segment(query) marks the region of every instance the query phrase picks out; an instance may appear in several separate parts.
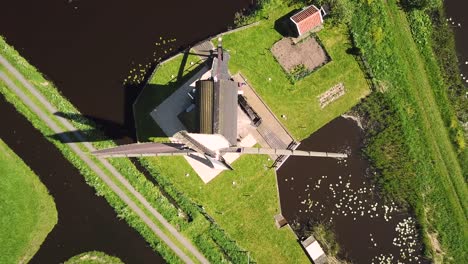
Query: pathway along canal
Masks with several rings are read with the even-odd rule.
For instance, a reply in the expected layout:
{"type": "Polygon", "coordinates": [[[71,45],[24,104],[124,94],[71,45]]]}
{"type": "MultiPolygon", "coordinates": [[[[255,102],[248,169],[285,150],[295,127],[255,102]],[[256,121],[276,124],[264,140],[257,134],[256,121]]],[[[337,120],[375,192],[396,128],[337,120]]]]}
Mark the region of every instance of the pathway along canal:
{"type": "Polygon", "coordinates": [[[139,234],[124,221],[119,219],[113,209],[104,198],[95,195],[95,190],[86,184],[83,177],[75,167],[65,159],[52,143],[48,142],[23,116],[16,112],[15,108],[0,95],[0,112],[2,116],[3,124],[8,124],[0,129],[0,136],[25,162],[39,177],[54,198],[58,213],[58,223],[49,234],[37,253],[30,263],[61,263],[73,256],[87,251],[96,250],[105,252],[118,257],[126,263],[165,263],[161,256],[157,254],[139,234]]]}
{"type": "Polygon", "coordinates": [[[350,157],[344,160],[302,157],[290,157],[283,165],[278,172],[278,183],[282,213],[300,238],[304,235],[306,229],[310,230],[310,224],[315,225],[321,223],[328,227],[335,235],[336,241],[340,248],[339,256],[354,263],[385,263],[389,259],[393,263],[400,261],[404,263],[423,263],[428,261],[422,258],[422,247],[421,240],[418,236],[414,219],[407,213],[401,211],[395,204],[385,203],[377,194],[376,188],[372,183],[373,174],[369,168],[369,163],[362,155],[361,150],[363,139],[363,132],[353,120],[340,117],[323,127],[301,143],[299,149],[348,153],[350,157]]]}

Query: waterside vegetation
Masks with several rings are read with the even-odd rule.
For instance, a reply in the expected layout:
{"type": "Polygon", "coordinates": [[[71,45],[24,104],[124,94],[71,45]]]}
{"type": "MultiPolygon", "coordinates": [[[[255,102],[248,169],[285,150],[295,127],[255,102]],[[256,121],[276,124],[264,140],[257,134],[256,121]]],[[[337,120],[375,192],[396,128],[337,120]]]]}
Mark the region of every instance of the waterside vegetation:
{"type": "MultiPolygon", "coordinates": [[[[436,21],[432,21],[430,15],[434,9],[402,9],[397,1],[376,0],[371,2],[359,2],[355,7],[355,17],[350,24],[351,35],[357,48],[366,60],[376,91],[357,108],[357,112],[368,120],[368,141],[365,151],[379,172],[379,181],[387,197],[398,200],[416,214],[425,242],[428,256],[438,263],[463,263],[467,261],[468,230],[466,219],[468,196],[465,179],[466,171],[463,167],[466,160],[465,137],[460,124],[461,112],[466,111],[466,106],[452,102],[460,102],[456,92],[458,80],[454,79],[453,68],[449,70],[443,61],[453,61],[453,52],[446,49],[440,52],[438,44],[448,39],[449,32],[433,32],[431,28],[436,21]]],[[[441,9],[441,2],[437,2],[434,8],[441,9]]]]}
{"type": "Polygon", "coordinates": [[[90,251],[92,252],[86,252],[75,256],[64,262],[64,264],[123,264],[125,263],[118,258],[113,256],[112,256],[105,254],[107,253],[95,251],[90,251]]]}

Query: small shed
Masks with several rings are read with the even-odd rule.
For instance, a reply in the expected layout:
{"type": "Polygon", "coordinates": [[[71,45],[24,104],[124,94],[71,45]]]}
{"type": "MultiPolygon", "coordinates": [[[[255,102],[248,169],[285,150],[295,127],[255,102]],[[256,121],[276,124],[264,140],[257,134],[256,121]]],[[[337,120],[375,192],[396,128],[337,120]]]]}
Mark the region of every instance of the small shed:
{"type": "Polygon", "coordinates": [[[297,13],[290,17],[290,19],[293,23],[297,31],[298,37],[310,31],[318,29],[323,23],[323,17],[325,14],[323,8],[318,9],[315,5],[311,5],[306,7],[297,13]]]}
{"type": "Polygon", "coordinates": [[[287,221],[282,214],[278,214],[274,216],[275,222],[276,225],[278,229],[286,225],[287,225],[287,221]]]}
{"type": "Polygon", "coordinates": [[[324,264],[328,262],[325,254],[322,248],[315,238],[312,235],[305,240],[301,242],[302,245],[305,249],[309,256],[313,261],[316,264],[324,264]]]}

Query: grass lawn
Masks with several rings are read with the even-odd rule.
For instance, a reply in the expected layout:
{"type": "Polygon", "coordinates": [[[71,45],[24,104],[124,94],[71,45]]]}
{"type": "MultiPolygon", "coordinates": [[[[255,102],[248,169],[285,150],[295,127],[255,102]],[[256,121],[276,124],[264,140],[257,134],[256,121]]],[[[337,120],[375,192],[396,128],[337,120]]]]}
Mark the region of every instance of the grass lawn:
{"type": "Polygon", "coordinates": [[[125,262],[122,262],[119,258],[112,256],[110,256],[102,252],[94,251],[90,251],[92,252],[86,252],[75,256],[66,261],[64,264],[122,264],[125,262]]]}
{"type": "Polygon", "coordinates": [[[0,174],[2,179],[0,185],[0,263],[27,263],[36,253],[48,234],[57,222],[57,213],[53,199],[48,193],[48,191],[31,169],[0,139],[0,174]]]}
{"type": "Polygon", "coordinates": [[[202,205],[205,209],[228,234],[242,247],[251,252],[253,259],[259,263],[307,263],[307,259],[296,240],[294,233],[287,228],[278,230],[274,223],[273,216],[279,212],[279,205],[275,172],[271,169],[265,169],[264,165],[272,165],[267,156],[249,155],[251,156],[243,156],[233,164],[235,171],[226,171],[207,184],[203,183],[183,157],[167,157],[147,158],[165,177],[169,178],[174,185],[197,203],[202,205]],[[187,172],[190,176],[186,177],[187,172]]]}
{"type": "Polygon", "coordinates": [[[283,121],[288,129],[297,140],[302,140],[336,117],[344,113],[359,102],[359,100],[370,92],[369,87],[360,68],[353,55],[346,53],[351,46],[348,39],[348,34],[345,27],[332,27],[326,24],[323,30],[319,32],[318,36],[331,58],[330,62],[308,76],[294,84],[291,83],[281,67],[276,61],[270,50],[274,43],[283,38],[274,28],[275,21],[295,8],[280,5],[269,10],[269,19],[261,21],[260,25],[223,36],[223,46],[230,51],[231,57],[229,68],[232,73],[241,72],[277,116],[286,115],[288,119],[283,121]],[[323,109],[319,105],[318,96],[340,82],[345,86],[346,94],[323,109]]]}
{"type": "MultiPolygon", "coordinates": [[[[231,52],[230,73],[241,72],[277,115],[285,114],[289,117],[284,123],[297,139],[303,139],[336,117],[347,111],[370,91],[363,74],[353,56],[346,52],[350,46],[346,29],[338,27],[325,29],[318,34],[333,61],[293,85],[274,58],[270,51],[271,46],[282,37],[273,27],[276,19],[290,12],[292,8],[280,5],[271,12],[268,20],[262,20],[259,25],[224,36],[222,45],[231,52]],[[346,94],[322,110],[319,105],[317,96],[340,82],[344,82],[346,94]],[[267,81],[270,76],[272,81],[267,81]]],[[[305,263],[309,262],[291,230],[284,228],[279,230],[275,227],[273,216],[279,212],[279,200],[274,169],[266,169],[271,163],[266,156],[242,156],[232,165],[236,170],[224,172],[208,184],[202,182],[183,157],[168,157],[146,158],[144,164],[159,172],[158,176],[171,183],[177,190],[204,207],[207,213],[242,247],[249,251],[253,259],[259,263],[305,263]]],[[[140,100],[136,103],[138,134],[140,140],[163,136],[162,132],[148,114],[153,109],[178,86],[190,76],[190,71],[185,71],[181,78],[174,79],[180,69],[186,69],[181,55],[161,66],[144,89],[140,100]]],[[[196,223],[184,232],[189,233],[200,233],[206,228],[196,223]]]]}

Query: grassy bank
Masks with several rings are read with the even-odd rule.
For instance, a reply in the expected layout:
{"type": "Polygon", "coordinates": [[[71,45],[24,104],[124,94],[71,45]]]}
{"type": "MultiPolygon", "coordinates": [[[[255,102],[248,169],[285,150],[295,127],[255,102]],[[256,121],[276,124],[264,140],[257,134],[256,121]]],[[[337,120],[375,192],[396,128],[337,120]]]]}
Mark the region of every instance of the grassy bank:
{"type": "Polygon", "coordinates": [[[122,262],[119,258],[112,256],[110,256],[102,252],[94,251],[90,251],[92,252],[86,252],[75,256],[66,261],[64,264],[122,264],[125,262],[122,262]]]}
{"type": "Polygon", "coordinates": [[[0,253],[0,263],[27,263],[39,249],[48,234],[53,228],[57,222],[57,213],[53,199],[48,193],[47,189],[42,183],[38,177],[1,139],[0,141],[0,173],[1,177],[0,186],[0,253]]]}
{"type": "Polygon", "coordinates": [[[457,153],[461,147],[455,144],[447,121],[453,118],[454,112],[447,98],[447,90],[439,66],[436,62],[433,51],[423,46],[422,41],[430,41],[430,33],[427,38],[421,39],[419,33],[426,33],[430,24],[417,24],[414,15],[405,13],[395,1],[376,0],[368,3],[359,3],[356,7],[355,17],[352,21],[351,30],[357,46],[365,56],[379,85],[379,89],[384,92],[381,98],[370,104],[367,114],[373,119],[377,120],[375,130],[368,148],[368,152],[377,168],[381,170],[383,185],[389,195],[402,201],[406,201],[416,213],[428,246],[428,252],[436,262],[463,263],[467,261],[468,230],[466,221],[467,199],[468,195],[459,157],[457,153]]]}

